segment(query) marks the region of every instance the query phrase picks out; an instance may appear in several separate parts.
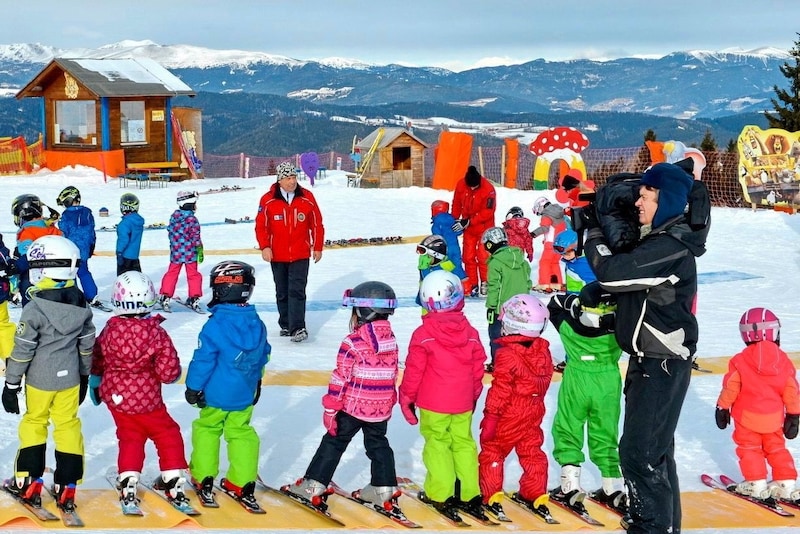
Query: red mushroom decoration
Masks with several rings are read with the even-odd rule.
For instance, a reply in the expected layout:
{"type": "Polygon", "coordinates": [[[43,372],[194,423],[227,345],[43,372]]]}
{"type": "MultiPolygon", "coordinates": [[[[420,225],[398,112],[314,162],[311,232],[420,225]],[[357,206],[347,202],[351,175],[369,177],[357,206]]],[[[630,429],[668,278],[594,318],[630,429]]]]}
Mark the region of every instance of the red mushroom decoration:
{"type": "Polygon", "coordinates": [[[573,127],[551,127],[538,135],[530,144],[529,149],[537,157],[534,170],[534,188],[538,190],[547,189],[548,175],[551,163],[559,158],[566,161],[570,168],[580,170],[582,175],[586,177],[585,166],[580,153],[589,146],[589,139],[581,132],[573,127]]]}

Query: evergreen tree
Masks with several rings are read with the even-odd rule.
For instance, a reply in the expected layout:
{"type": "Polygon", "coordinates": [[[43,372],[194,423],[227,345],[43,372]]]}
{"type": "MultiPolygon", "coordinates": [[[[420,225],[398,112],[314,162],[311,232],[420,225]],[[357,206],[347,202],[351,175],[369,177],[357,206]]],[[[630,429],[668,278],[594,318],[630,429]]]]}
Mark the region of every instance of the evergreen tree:
{"type": "Polygon", "coordinates": [[[737,142],[732,137],[728,142],[726,149],[727,152],[732,153],[736,153],[738,150],[737,142]]]}
{"type": "Polygon", "coordinates": [[[775,111],[765,111],[765,115],[771,128],[779,128],[791,132],[800,132],[800,38],[794,44],[794,48],[790,51],[792,64],[785,62],[780,68],[781,72],[789,81],[789,90],[779,88],[776,84],[773,88],[777,98],[770,99],[775,111]]]}
{"type": "Polygon", "coordinates": [[[715,140],[710,130],[711,129],[707,129],[705,134],[700,144],[700,150],[704,152],[713,152],[717,151],[717,145],[715,140]]]}
{"type": "Polygon", "coordinates": [[[650,141],[653,142],[657,140],[655,132],[651,129],[648,129],[644,137],[644,142],[650,141]]]}

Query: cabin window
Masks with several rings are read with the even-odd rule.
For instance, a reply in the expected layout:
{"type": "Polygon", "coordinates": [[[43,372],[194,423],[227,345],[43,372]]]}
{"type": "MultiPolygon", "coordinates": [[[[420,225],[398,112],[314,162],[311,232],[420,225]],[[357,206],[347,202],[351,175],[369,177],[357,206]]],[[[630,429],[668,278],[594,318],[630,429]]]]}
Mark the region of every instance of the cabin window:
{"type": "Polygon", "coordinates": [[[121,101],[120,106],[121,144],[125,145],[140,144],[147,144],[147,135],[145,115],[145,101],[121,101]]]}
{"type": "Polygon", "coordinates": [[[55,101],[55,114],[54,137],[56,144],[69,145],[97,145],[96,102],[92,100],[68,100],[66,101],[55,101]]]}

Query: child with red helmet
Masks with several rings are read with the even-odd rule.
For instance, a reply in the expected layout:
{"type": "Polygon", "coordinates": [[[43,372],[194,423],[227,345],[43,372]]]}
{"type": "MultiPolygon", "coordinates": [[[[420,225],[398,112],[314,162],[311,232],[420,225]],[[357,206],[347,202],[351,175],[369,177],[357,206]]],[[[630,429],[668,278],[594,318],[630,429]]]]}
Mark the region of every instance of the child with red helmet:
{"type": "Polygon", "coordinates": [[[759,307],[748,310],[740,319],[739,329],[746,348],[731,359],[717,403],[715,418],[719,429],[726,428],[732,416],[735,423],[733,435],[740,467],[745,480],[734,487],[736,492],[759,499],[776,499],[800,502],[800,492],[796,488],[797,473],[792,455],[786,448],[784,438],[793,439],[797,436],[800,418],[800,399],[795,366],[780,346],[780,321],[772,311],[759,307]],[[773,481],[767,484],[767,463],[772,468],[773,481]]]}

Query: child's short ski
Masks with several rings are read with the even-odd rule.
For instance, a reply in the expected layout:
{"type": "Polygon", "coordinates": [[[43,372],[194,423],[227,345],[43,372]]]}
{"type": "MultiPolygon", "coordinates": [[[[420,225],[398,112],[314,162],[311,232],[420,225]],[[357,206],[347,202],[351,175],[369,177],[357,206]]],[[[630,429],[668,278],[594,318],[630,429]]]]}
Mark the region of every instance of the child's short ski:
{"type": "Polygon", "coordinates": [[[329,486],[334,492],[334,493],[347,499],[357,503],[371,510],[375,511],[397,523],[407,528],[422,528],[422,526],[408,519],[402,511],[396,504],[392,505],[391,511],[370,502],[365,501],[355,497],[352,493],[345,490],[332,481],[329,486]]]}
{"type": "Polygon", "coordinates": [[[727,484],[722,481],[718,480],[707,474],[701,474],[701,481],[709,487],[723,491],[731,495],[747,501],[783,517],[794,517],[794,514],[784,509],[771,497],[767,499],[763,500],[739,493],[734,490],[736,482],[728,477],[723,478],[733,484],[727,484]]]}
{"type": "Polygon", "coordinates": [[[455,512],[451,516],[446,514],[431,504],[431,502],[422,498],[424,493],[423,489],[410,478],[397,477],[398,486],[403,493],[412,498],[424,504],[430,509],[436,512],[451,525],[458,527],[471,527],[471,525],[465,521],[455,512]]]}
{"type": "Polygon", "coordinates": [[[550,502],[571,513],[590,525],[602,527],[606,525],[591,516],[586,509],[582,502],[583,498],[580,498],[576,503],[572,504],[560,497],[561,497],[561,490],[559,486],[549,492],[549,496],[550,502]]]}
{"type": "Polygon", "coordinates": [[[253,514],[266,514],[266,511],[254,500],[250,502],[241,498],[233,492],[228,490],[221,483],[215,486],[217,490],[228,496],[249,512],[253,514]]]}
{"type": "Polygon", "coordinates": [[[346,526],[344,522],[339,519],[334,517],[326,510],[314,506],[311,502],[283,489],[289,486],[284,486],[278,489],[268,485],[259,477],[256,482],[258,486],[267,491],[284,497],[308,510],[310,510],[322,517],[337,525],[342,527],[346,526]]]}
{"type": "Polygon", "coordinates": [[[187,482],[192,488],[198,498],[198,500],[203,507],[210,508],[218,508],[219,505],[215,497],[213,477],[207,477],[211,483],[204,488],[201,481],[198,486],[192,483],[193,478],[190,474],[187,482]]]}
{"type": "Polygon", "coordinates": [[[154,488],[153,482],[144,482],[140,480],[141,485],[165,500],[177,510],[189,516],[201,515],[201,512],[194,508],[186,496],[182,493],[177,499],[172,497],[165,492],[154,488]]]}
{"type": "Polygon", "coordinates": [[[118,471],[114,468],[109,468],[106,474],[106,479],[112,487],[116,490],[119,497],[119,501],[121,506],[121,510],[124,515],[137,516],[144,516],[143,512],[140,507],[140,499],[137,497],[129,498],[124,498],[118,485],[118,471]]]}
{"type": "Polygon", "coordinates": [[[55,502],[60,514],[62,522],[65,527],[76,528],[84,527],[85,526],[83,522],[76,512],[76,507],[74,500],[64,505],[63,505],[58,502],[58,498],[52,486],[45,484],[44,486],[55,502]]]}
{"type": "MultiPolygon", "coordinates": [[[[506,498],[517,506],[529,513],[533,514],[548,524],[560,524],[560,522],[554,518],[544,503],[538,507],[534,507],[533,504],[519,497],[519,493],[515,492],[513,493],[505,493],[506,498]]],[[[547,501],[549,503],[549,495],[547,501]]]]}
{"type": "Polygon", "coordinates": [[[190,297],[184,300],[178,298],[172,299],[193,311],[197,313],[202,315],[206,315],[206,311],[203,310],[199,302],[200,301],[192,301],[190,297]]]}
{"type": "Polygon", "coordinates": [[[89,303],[91,308],[99,310],[106,312],[112,312],[113,310],[112,308],[104,304],[103,302],[96,298],[93,301],[89,303]]]}
{"type": "Polygon", "coordinates": [[[603,490],[598,488],[598,490],[592,491],[587,494],[589,500],[601,507],[620,516],[624,516],[628,514],[627,497],[625,497],[625,505],[614,506],[613,502],[608,502],[599,497],[599,495],[603,490]]]}
{"type": "Polygon", "coordinates": [[[5,480],[3,483],[3,490],[10,495],[19,503],[23,506],[40,521],[55,521],[59,520],[58,516],[53,514],[41,506],[41,503],[35,504],[10,491],[7,487],[11,484],[11,480],[5,480]]]}

